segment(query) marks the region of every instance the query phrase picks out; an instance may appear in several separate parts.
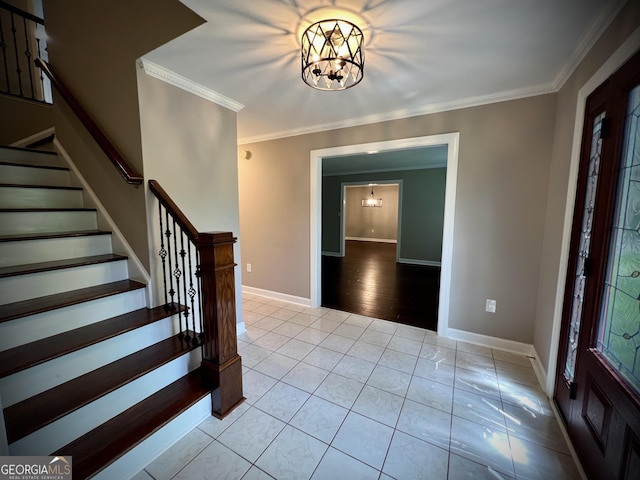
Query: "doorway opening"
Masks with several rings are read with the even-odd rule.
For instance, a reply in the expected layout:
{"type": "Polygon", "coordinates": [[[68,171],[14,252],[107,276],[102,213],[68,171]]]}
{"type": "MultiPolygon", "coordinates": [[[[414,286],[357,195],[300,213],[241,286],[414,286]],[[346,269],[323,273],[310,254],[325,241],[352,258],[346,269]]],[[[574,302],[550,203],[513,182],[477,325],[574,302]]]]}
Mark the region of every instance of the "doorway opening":
{"type": "Polygon", "coordinates": [[[372,152],[387,152],[435,146],[446,146],[446,171],[444,217],[442,233],[441,268],[439,282],[438,324],[437,334],[447,336],[449,317],[449,306],[451,283],[451,268],[453,249],[455,205],[457,176],[459,133],[446,134],[353,145],[310,151],[310,188],[311,192],[310,205],[310,264],[311,306],[318,307],[322,296],[322,207],[322,167],[324,158],[366,154],[372,152]]]}
{"type": "MultiPolygon", "coordinates": [[[[396,245],[395,252],[397,261],[400,241],[401,191],[402,181],[383,181],[371,180],[364,182],[356,182],[342,183],[340,203],[340,247],[339,256],[345,257],[345,245],[347,241],[387,243],[396,245]]],[[[323,255],[336,256],[331,252],[323,251],[323,255]]]]}

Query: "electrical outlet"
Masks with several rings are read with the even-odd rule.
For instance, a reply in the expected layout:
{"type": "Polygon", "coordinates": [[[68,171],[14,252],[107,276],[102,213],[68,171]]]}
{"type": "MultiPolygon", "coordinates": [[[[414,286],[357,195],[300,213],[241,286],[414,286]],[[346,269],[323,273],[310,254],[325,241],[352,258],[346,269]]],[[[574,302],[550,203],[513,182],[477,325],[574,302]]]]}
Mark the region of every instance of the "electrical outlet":
{"type": "Polygon", "coordinates": [[[248,273],[252,272],[252,265],[249,263],[246,264],[246,269],[248,273]]]}
{"type": "Polygon", "coordinates": [[[486,306],[485,308],[486,312],[493,313],[497,312],[496,311],[496,300],[490,299],[486,299],[486,306]]]}

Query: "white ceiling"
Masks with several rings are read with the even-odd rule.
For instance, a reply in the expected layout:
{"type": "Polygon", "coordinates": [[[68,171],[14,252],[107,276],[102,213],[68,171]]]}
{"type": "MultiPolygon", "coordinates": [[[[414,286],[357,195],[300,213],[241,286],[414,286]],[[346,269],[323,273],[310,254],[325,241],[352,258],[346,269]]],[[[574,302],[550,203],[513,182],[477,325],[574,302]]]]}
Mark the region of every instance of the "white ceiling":
{"type": "Polygon", "coordinates": [[[238,143],[255,141],[415,115],[501,100],[557,91],[624,2],[618,0],[180,0],[208,22],[143,57],[148,60],[244,106],[238,112],[238,143]],[[342,9],[360,19],[365,36],[365,70],[363,82],[351,89],[331,92],[314,90],[300,80],[299,25],[327,16],[329,7],[342,9]]]}

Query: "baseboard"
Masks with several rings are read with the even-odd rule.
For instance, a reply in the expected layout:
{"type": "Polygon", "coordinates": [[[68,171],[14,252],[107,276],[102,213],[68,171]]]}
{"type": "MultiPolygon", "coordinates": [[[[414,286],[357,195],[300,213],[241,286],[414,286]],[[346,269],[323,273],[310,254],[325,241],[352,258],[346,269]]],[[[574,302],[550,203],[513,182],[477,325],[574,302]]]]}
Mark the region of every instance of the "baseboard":
{"type": "Polygon", "coordinates": [[[360,241],[372,242],[383,243],[390,243],[397,244],[397,240],[395,239],[383,239],[379,238],[357,237],[345,237],[345,240],[360,241]]]}
{"type": "Polygon", "coordinates": [[[244,322],[242,321],[236,324],[236,334],[239,335],[240,335],[246,332],[246,326],[244,322]]]}
{"type": "Polygon", "coordinates": [[[32,143],[37,142],[51,136],[55,134],[55,129],[56,128],[52,127],[47,129],[20,140],[11,144],[12,147],[25,148],[32,143]]]}
{"type": "Polygon", "coordinates": [[[328,252],[322,251],[321,255],[325,256],[338,257],[342,257],[345,255],[343,255],[338,252],[328,252]]]}
{"type": "Polygon", "coordinates": [[[535,351],[533,345],[515,341],[465,331],[451,328],[448,328],[447,333],[447,337],[456,340],[497,349],[525,355],[531,357],[533,356],[535,351]]]}
{"type": "Polygon", "coordinates": [[[553,391],[547,391],[548,373],[540,361],[539,355],[537,353],[534,346],[532,346],[532,355],[533,353],[532,365],[537,378],[543,390],[547,396],[551,398],[553,395],[553,391]]]}
{"type": "Polygon", "coordinates": [[[272,299],[284,301],[301,305],[306,306],[311,306],[310,299],[295,296],[278,292],[271,291],[253,287],[243,285],[242,288],[243,293],[245,293],[257,295],[272,299]]]}
{"type": "Polygon", "coordinates": [[[400,258],[397,263],[410,264],[428,266],[441,267],[441,262],[437,261],[422,260],[414,259],[410,259],[400,258]]]}

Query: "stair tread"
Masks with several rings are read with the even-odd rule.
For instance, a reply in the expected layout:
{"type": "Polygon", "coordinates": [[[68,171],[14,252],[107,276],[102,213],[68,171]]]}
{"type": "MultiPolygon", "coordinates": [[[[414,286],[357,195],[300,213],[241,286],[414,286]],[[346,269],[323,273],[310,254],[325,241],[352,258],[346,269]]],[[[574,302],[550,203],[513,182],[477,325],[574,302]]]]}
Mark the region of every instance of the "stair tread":
{"type": "Polygon", "coordinates": [[[67,186],[46,185],[30,184],[3,183],[0,183],[0,188],[29,188],[38,189],[61,190],[65,190],[82,191],[83,187],[67,186]]]}
{"type": "Polygon", "coordinates": [[[81,327],[7,350],[0,352],[0,378],[7,376],[58,357],[154,322],[177,312],[167,313],[163,307],[157,307],[152,309],[144,308],[81,327]]]}
{"type": "Polygon", "coordinates": [[[29,274],[62,269],[123,260],[127,260],[127,257],[119,254],[104,254],[94,256],[82,257],[29,264],[24,264],[4,267],[0,268],[0,278],[4,278],[13,276],[29,274]]]}
{"type": "Polygon", "coordinates": [[[52,143],[55,138],[55,132],[45,137],[35,141],[21,148],[23,148],[30,152],[42,152],[46,154],[52,154],[57,155],[57,151],[52,151],[38,148],[44,145],[48,145],[52,143]]]}
{"type": "Polygon", "coordinates": [[[128,279],[123,280],[51,295],[45,296],[4,305],[0,305],[0,323],[32,315],[94,300],[134,290],[145,288],[145,284],[128,279]]]}
{"type": "Polygon", "coordinates": [[[198,368],[122,413],[60,449],[55,455],[73,456],[73,470],[74,478],[88,478],[101,471],[127,452],[210,393],[211,389],[204,386],[201,368],[198,368]]]}
{"type": "Polygon", "coordinates": [[[60,232],[48,232],[26,233],[0,235],[0,242],[47,239],[52,238],[59,238],[76,237],[98,235],[111,235],[112,232],[104,230],[80,230],[82,231],[60,232]]]}
{"type": "Polygon", "coordinates": [[[8,213],[15,212],[19,213],[42,212],[68,212],[81,211],[94,212],[97,210],[95,208],[75,207],[69,208],[65,208],[59,207],[61,208],[0,208],[0,213],[8,213]]]}
{"type": "Polygon", "coordinates": [[[69,171],[71,170],[67,167],[48,165],[27,164],[23,163],[6,161],[0,161],[0,165],[29,168],[42,169],[56,170],[65,171],[69,171]]]}
{"type": "MultiPolygon", "coordinates": [[[[0,149],[4,150],[21,152],[25,152],[37,154],[41,154],[55,156],[59,155],[55,151],[43,150],[27,147],[19,147],[15,146],[1,145],[0,149]]],[[[53,135],[49,136],[53,138],[53,135]]]]}
{"type": "Polygon", "coordinates": [[[197,347],[176,335],[129,355],[13,405],[4,408],[5,423],[8,442],[12,443],[107,394],[192,350],[197,347]]]}

